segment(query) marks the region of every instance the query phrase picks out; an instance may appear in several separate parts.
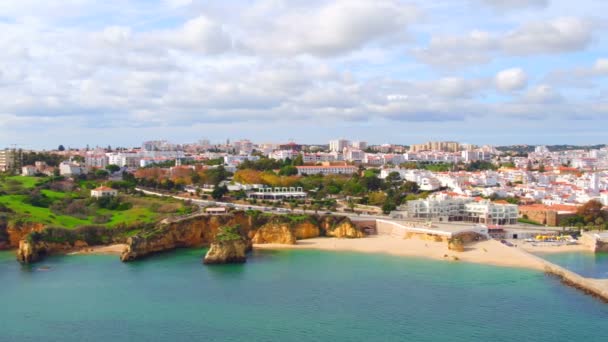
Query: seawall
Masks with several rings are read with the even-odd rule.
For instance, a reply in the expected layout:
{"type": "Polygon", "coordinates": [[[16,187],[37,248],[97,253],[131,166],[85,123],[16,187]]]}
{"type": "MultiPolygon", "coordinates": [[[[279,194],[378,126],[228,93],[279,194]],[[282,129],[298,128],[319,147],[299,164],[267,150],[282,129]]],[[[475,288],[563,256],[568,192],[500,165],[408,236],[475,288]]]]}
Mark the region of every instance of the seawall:
{"type": "Polygon", "coordinates": [[[588,294],[596,297],[608,303],[608,280],[589,278],[584,277],[578,274],[546,260],[542,258],[522,250],[522,252],[527,254],[532,258],[536,259],[543,264],[545,273],[559,277],[563,283],[576,288],[588,294]]]}

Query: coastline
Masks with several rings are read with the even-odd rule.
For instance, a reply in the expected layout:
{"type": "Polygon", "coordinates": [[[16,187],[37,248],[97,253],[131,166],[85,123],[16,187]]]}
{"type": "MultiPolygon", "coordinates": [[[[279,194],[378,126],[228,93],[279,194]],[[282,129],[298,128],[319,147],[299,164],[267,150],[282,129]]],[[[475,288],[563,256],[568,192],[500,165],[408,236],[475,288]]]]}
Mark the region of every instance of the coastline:
{"type": "Polygon", "coordinates": [[[113,245],[101,246],[97,246],[83,247],[64,253],[67,255],[120,255],[127,246],[126,244],[111,244],[113,245]]]}
{"type": "Polygon", "coordinates": [[[528,243],[521,243],[523,244],[518,244],[517,248],[519,248],[527,252],[532,253],[555,254],[560,253],[577,252],[581,252],[594,253],[591,248],[586,245],[582,244],[571,245],[555,246],[533,246],[528,243]]]}
{"type": "Polygon", "coordinates": [[[458,261],[507,267],[523,268],[544,271],[544,264],[537,259],[531,257],[527,253],[516,248],[506,246],[499,242],[494,240],[483,241],[467,245],[464,252],[458,252],[448,249],[447,243],[443,242],[428,241],[419,239],[400,239],[395,237],[383,235],[376,235],[358,239],[316,238],[297,241],[296,245],[266,244],[260,245],[256,244],[253,248],[264,249],[313,249],[331,251],[346,251],[366,253],[377,253],[400,256],[420,257],[454,262],[458,261]]]}

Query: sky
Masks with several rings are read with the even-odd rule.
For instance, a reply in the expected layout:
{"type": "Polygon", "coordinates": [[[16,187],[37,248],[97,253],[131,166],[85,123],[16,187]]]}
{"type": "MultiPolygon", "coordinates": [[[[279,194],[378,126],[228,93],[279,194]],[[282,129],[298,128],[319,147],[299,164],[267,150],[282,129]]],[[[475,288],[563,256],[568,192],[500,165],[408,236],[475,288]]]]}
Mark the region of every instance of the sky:
{"type": "Polygon", "coordinates": [[[442,1],[360,0],[103,0],[1,0],[0,9],[0,148],[14,145],[27,149],[94,146],[137,146],[145,140],[165,139],[179,144],[207,138],[213,142],[247,138],[257,142],[325,143],[335,137],[377,143],[411,144],[434,140],[451,140],[476,144],[585,144],[608,143],[608,0],[446,0],[442,1]]]}

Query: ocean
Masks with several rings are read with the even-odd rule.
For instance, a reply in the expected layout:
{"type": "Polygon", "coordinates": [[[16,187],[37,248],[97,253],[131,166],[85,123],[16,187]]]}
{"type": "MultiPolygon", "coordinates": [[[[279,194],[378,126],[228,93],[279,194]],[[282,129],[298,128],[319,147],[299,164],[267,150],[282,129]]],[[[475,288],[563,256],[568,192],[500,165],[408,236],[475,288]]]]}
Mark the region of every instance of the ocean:
{"type": "Polygon", "coordinates": [[[245,265],[204,266],[201,262],[205,249],[186,249],[127,264],[121,263],[116,255],[55,256],[33,266],[20,266],[9,252],[0,252],[0,341],[333,341],[606,341],[608,337],[608,304],[561,284],[558,279],[530,270],[392,256],[320,251],[255,251],[245,265]]]}
{"type": "Polygon", "coordinates": [[[537,254],[541,257],[563,267],[579,274],[585,277],[603,279],[608,279],[608,253],[578,252],[567,252],[565,253],[551,253],[537,254]]]}

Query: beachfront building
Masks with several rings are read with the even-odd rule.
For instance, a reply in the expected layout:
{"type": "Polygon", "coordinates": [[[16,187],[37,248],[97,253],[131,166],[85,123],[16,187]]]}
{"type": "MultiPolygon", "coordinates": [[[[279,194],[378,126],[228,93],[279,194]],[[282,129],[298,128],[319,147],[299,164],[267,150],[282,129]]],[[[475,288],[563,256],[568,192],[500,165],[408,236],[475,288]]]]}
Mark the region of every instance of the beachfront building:
{"type": "Polygon", "coordinates": [[[91,190],[91,197],[95,198],[110,197],[115,197],[118,195],[118,191],[114,189],[104,186],[102,186],[95,189],[91,190]]]}
{"type": "Polygon", "coordinates": [[[490,225],[497,225],[516,224],[518,216],[518,205],[503,203],[497,203],[486,200],[478,200],[468,197],[450,197],[445,194],[441,194],[436,196],[432,196],[426,199],[408,201],[406,205],[401,207],[394,213],[408,218],[442,222],[459,221],[485,224],[490,225]]]}
{"type": "Polygon", "coordinates": [[[299,199],[306,199],[307,195],[301,187],[279,187],[275,188],[261,188],[247,194],[248,198],[254,199],[267,200],[299,199]]]}

